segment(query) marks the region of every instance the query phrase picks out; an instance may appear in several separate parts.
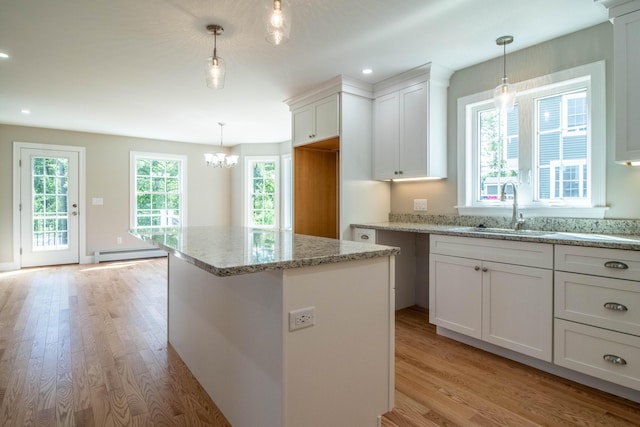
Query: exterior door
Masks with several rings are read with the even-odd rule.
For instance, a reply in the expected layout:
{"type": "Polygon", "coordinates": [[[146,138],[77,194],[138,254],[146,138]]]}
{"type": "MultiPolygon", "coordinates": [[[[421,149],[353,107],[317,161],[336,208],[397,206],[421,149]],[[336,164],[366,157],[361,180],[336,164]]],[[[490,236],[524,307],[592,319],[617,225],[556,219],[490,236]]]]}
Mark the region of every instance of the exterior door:
{"type": "Polygon", "coordinates": [[[74,151],[20,148],[20,231],[21,267],[78,263],[79,259],[79,178],[79,153],[74,151]]]}

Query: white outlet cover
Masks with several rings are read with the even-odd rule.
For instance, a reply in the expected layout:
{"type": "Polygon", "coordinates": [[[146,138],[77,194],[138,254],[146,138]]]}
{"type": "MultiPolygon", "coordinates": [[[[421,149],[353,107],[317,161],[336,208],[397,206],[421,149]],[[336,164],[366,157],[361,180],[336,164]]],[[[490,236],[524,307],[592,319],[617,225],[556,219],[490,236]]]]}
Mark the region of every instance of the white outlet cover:
{"type": "Polygon", "coordinates": [[[427,209],[427,199],[414,199],[414,211],[426,211],[427,209]]]}
{"type": "Polygon", "coordinates": [[[293,331],[304,328],[312,326],[315,324],[315,307],[312,306],[295,310],[289,312],[289,331],[293,331]]]}

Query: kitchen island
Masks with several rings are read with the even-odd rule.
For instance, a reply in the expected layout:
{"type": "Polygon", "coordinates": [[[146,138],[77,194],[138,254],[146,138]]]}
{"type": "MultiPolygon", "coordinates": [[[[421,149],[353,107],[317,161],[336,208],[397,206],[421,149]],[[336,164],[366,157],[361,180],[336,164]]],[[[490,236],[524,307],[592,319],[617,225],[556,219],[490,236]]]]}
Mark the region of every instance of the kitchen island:
{"type": "Polygon", "coordinates": [[[168,340],[233,426],[377,426],[382,414],[392,409],[394,398],[394,263],[399,248],[299,235],[287,232],[237,227],[187,227],[131,231],[133,235],[168,251],[168,340]]]}

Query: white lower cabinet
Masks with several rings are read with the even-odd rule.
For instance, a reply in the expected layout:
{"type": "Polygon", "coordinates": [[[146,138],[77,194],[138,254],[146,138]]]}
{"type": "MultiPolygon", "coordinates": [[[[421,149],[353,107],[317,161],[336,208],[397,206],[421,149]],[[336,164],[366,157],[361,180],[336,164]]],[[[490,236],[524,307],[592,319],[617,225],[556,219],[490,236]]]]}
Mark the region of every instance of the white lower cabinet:
{"type": "Polygon", "coordinates": [[[556,245],[555,260],[554,363],[558,365],[640,391],[640,252],[597,248],[586,248],[561,245],[556,245]]]}
{"type": "Polygon", "coordinates": [[[480,263],[476,260],[436,254],[430,254],[430,291],[433,295],[430,299],[430,322],[443,327],[478,339],[482,339],[482,275],[476,269],[480,263]]]}
{"type": "Polygon", "coordinates": [[[553,246],[547,244],[435,235],[431,235],[430,272],[430,322],[444,328],[546,361],[552,361],[553,295],[553,246]]]}

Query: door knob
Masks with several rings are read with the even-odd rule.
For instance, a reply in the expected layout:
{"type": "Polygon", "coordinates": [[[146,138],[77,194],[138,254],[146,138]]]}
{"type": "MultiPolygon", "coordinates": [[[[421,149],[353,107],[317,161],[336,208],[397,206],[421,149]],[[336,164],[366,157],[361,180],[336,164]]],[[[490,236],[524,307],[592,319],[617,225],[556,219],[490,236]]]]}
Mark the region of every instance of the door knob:
{"type": "Polygon", "coordinates": [[[77,208],[77,204],[75,203],[73,204],[72,205],[73,208],[77,208]]]}
{"type": "Polygon", "coordinates": [[[77,216],[79,214],[75,211],[74,211],[70,213],[74,216],[77,216]]]}

